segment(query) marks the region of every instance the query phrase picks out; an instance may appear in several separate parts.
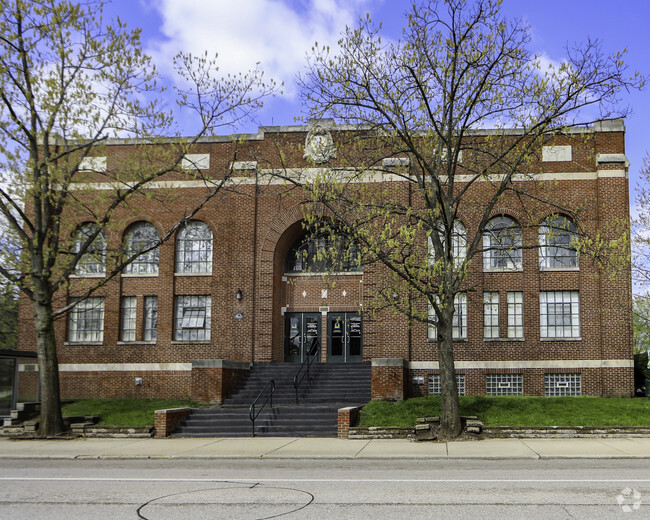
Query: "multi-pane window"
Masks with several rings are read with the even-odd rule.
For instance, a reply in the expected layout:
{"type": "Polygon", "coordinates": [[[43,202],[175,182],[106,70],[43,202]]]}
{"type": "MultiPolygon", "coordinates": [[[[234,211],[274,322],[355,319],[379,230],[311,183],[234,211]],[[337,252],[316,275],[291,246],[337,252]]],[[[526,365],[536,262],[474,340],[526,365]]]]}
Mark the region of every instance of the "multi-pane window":
{"type": "Polygon", "coordinates": [[[120,340],[126,342],[132,342],[136,340],[136,324],[137,298],[134,296],[126,296],[121,298],[121,321],[120,340]]]}
{"type": "Polygon", "coordinates": [[[557,269],[578,268],[578,254],[576,249],[577,233],[577,227],[574,222],[564,216],[553,216],[546,219],[539,229],[540,257],[540,268],[545,269],[557,269]]]}
{"type": "Polygon", "coordinates": [[[157,274],[159,262],[159,249],[158,245],[160,242],[159,233],[153,224],[146,222],[140,222],[131,226],[126,234],[125,253],[127,258],[138,255],[131,263],[126,266],[124,272],[131,274],[157,274]]]}
{"type": "Polygon", "coordinates": [[[454,306],[455,310],[452,327],[452,335],[453,339],[467,339],[467,295],[464,293],[460,293],[455,296],[454,306]]]}
{"type": "MultiPolygon", "coordinates": [[[[429,377],[429,395],[441,395],[441,384],[440,375],[436,374],[430,374],[429,377]]],[[[465,381],[465,375],[461,374],[456,374],[456,379],[458,391],[458,395],[465,395],[465,390],[466,386],[465,381]]]]}
{"type": "Polygon", "coordinates": [[[514,270],[522,268],[522,246],[521,229],[518,223],[511,218],[504,216],[500,216],[491,219],[486,226],[483,236],[483,245],[484,251],[483,256],[484,270],[514,270]]]}
{"type": "MultiPolygon", "coordinates": [[[[467,297],[466,293],[457,293],[454,299],[454,312],[452,324],[452,338],[455,340],[467,339],[467,297]]],[[[437,328],[435,324],[437,321],[436,312],[430,304],[428,314],[429,318],[428,335],[428,339],[433,341],[437,339],[437,328]]]]}
{"type": "MultiPolygon", "coordinates": [[[[96,236],[88,246],[78,261],[76,267],[75,274],[81,276],[105,274],[106,239],[104,230],[103,229],[98,232],[96,236]]],[[[85,223],[76,232],[72,248],[72,253],[76,254],[80,252],[90,237],[92,237],[97,231],[97,225],[92,223],[85,223]]]]}
{"type": "Polygon", "coordinates": [[[507,292],[507,304],[508,326],[508,338],[518,339],[523,338],[523,292],[517,291],[507,292]]]}
{"type": "Polygon", "coordinates": [[[157,323],[158,301],[157,296],[145,296],[144,301],[144,305],[145,313],[144,317],[143,338],[144,341],[155,341],[157,338],[157,323]]]}
{"type": "Polygon", "coordinates": [[[176,269],[178,273],[201,273],[203,274],[212,272],[212,233],[208,226],[204,222],[198,221],[190,221],[179,231],[176,244],[176,269]]]}
{"type": "Polygon", "coordinates": [[[578,291],[550,291],[550,292],[540,292],[540,334],[542,338],[580,338],[579,300],[579,295],[578,291]]]}
{"type": "Polygon", "coordinates": [[[428,339],[432,341],[437,340],[437,325],[436,327],[437,320],[437,316],[434,307],[428,302],[428,339]]]}
{"type": "Polygon", "coordinates": [[[175,328],[174,339],[177,341],[209,341],[211,329],[211,296],[196,296],[177,296],[175,302],[175,328]]]}
{"type": "Polygon", "coordinates": [[[499,338],[499,292],[484,292],[484,338],[490,339],[491,338],[499,338]]]}
{"type": "MultiPolygon", "coordinates": [[[[467,254],[467,232],[465,226],[460,221],[455,220],[452,227],[451,242],[451,248],[454,265],[457,266],[461,265],[465,259],[467,254]]],[[[429,257],[432,263],[435,261],[436,257],[432,238],[430,236],[428,240],[429,252],[429,257]]],[[[439,231],[438,234],[444,251],[447,251],[447,245],[444,233],[439,231]]]]}
{"type": "Polygon", "coordinates": [[[69,341],[74,343],[91,342],[95,343],[103,341],[104,315],[104,297],[90,297],[77,303],[69,312],[69,341]]]}
{"type": "Polygon", "coordinates": [[[299,238],[293,245],[287,255],[285,265],[285,273],[321,273],[334,271],[339,272],[362,272],[361,255],[357,243],[343,233],[324,232],[316,235],[308,233],[299,238]]]}
{"type": "Polygon", "coordinates": [[[558,396],[581,396],[581,374],[569,373],[547,373],[545,376],[545,396],[549,397],[558,396]]]}
{"type": "Polygon", "coordinates": [[[501,395],[523,395],[523,376],[520,374],[488,374],[486,377],[486,394],[498,396],[501,395]]]}

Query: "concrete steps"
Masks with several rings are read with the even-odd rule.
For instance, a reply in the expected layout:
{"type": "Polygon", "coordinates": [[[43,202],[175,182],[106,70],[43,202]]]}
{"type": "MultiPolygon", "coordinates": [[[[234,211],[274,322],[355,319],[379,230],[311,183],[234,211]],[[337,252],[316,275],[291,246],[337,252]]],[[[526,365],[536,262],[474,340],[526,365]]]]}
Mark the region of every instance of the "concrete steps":
{"type": "Polygon", "coordinates": [[[195,409],[180,426],[174,437],[217,437],[222,436],[235,437],[252,435],[252,426],[249,416],[249,407],[269,379],[274,379],[276,384],[272,409],[267,405],[255,421],[255,436],[337,436],[337,414],[340,407],[365,405],[370,399],[371,368],[369,363],[345,364],[312,364],[311,381],[303,380],[299,394],[299,404],[295,404],[295,394],[293,378],[300,365],[291,363],[265,364],[254,364],[248,376],[241,380],[220,408],[195,409]]]}

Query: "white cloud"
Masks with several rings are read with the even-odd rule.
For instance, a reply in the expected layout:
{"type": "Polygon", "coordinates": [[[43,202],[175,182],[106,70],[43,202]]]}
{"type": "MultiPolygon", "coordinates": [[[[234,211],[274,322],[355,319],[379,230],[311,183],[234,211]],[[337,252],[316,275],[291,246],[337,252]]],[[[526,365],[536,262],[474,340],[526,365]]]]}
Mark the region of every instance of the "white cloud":
{"type": "Polygon", "coordinates": [[[179,50],[199,55],[206,51],[212,55],[218,51],[220,72],[225,74],[242,72],[252,69],[259,62],[266,76],[285,83],[284,93],[292,97],[296,92],[294,81],[295,75],[305,66],[305,57],[314,43],[334,45],[346,25],[356,26],[359,17],[367,11],[368,0],[161,0],[156,7],[164,21],[161,31],[167,38],[163,41],[151,43],[149,51],[164,74],[171,65],[171,59],[179,50]]]}
{"type": "Polygon", "coordinates": [[[554,70],[557,71],[562,65],[564,61],[553,60],[547,53],[543,53],[538,56],[539,66],[539,71],[546,72],[550,70],[554,70]]]}

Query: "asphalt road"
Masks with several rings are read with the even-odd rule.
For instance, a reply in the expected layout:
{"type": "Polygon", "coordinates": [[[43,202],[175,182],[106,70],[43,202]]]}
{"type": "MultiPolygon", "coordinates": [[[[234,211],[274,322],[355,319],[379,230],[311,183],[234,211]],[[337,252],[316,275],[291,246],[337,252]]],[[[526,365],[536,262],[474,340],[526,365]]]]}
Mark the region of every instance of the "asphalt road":
{"type": "Polygon", "coordinates": [[[647,519],[650,514],[650,460],[629,459],[625,460],[423,460],[261,460],[240,459],[222,460],[19,460],[1,460],[0,518],[33,520],[120,519],[176,520],[181,519],[364,519],[513,519],[647,519]]]}

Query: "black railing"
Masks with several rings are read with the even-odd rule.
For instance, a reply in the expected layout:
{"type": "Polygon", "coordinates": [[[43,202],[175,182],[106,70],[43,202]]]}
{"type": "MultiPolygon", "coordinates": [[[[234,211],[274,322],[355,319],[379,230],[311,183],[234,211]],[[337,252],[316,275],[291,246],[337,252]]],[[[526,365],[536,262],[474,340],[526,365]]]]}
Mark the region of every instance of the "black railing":
{"type": "Polygon", "coordinates": [[[310,366],[312,362],[312,358],[315,358],[318,353],[318,338],[312,338],[312,343],[307,352],[306,359],[302,363],[293,380],[293,383],[296,395],[295,401],[297,405],[299,401],[298,393],[300,385],[306,376],[309,382],[311,378],[310,371],[310,366]]]}
{"type": "Polygon", "coordinates": [[[249,416],[252,423],[252,436],[255,437],[255,420],[259,415],[266,405],[266,404],[270,402],[270,407],[273,408],[272,398],[275,391],[275,381],[272,379],[267,382],[265,386],[258,395],[251,405],[249,409],[249,416]],[[255,408],[259,401],[267,390],[269,386],[271,387],[266,398],[257,412],[255,412],[255,408]]]}

